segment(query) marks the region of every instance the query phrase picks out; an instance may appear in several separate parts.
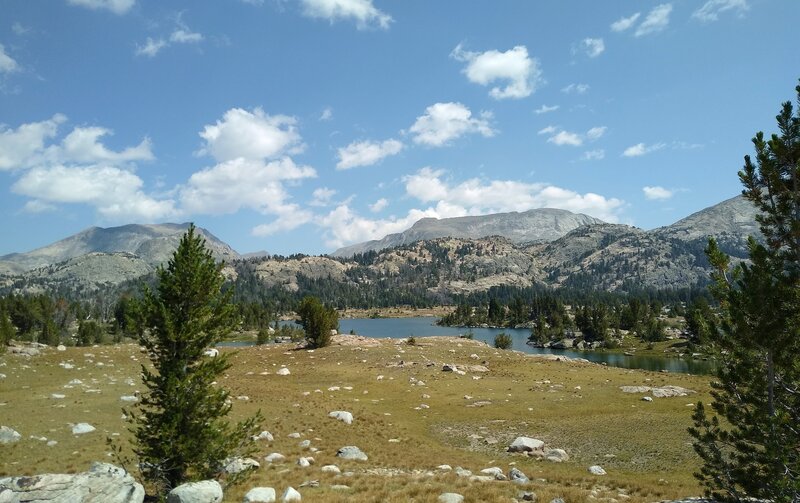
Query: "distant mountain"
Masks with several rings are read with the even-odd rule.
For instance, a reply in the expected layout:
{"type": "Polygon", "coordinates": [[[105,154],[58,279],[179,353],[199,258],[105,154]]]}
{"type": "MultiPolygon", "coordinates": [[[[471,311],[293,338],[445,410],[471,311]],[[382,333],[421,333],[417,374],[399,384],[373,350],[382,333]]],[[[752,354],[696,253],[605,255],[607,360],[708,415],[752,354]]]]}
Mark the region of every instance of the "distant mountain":
{"type": "Polygon", "coordinates": [[[470,216],[440,219],[432,218],[425,218],[418,221],[410,228],[400,233],[388,235],[381,239],[356,244],[341,248],[329,255],[333,257],[348,257],[369,251],[377,251],[423,240],[428,240],[445,237],[476,239],[492,236],[501,236],[513,243],[540,242],[548,242],[559,238],[572,230],[585,225],[604,223],[600,220],[586,215],[573,213],[566,210],[547,208],[541,208],[522,212],[499,213],[481,216],[470,216]]]}
{"type": "MultiPolygon", "coordinates": [[[[153,272],[158,265],[167,263],[189,224],[168,224],[144,225],[134,224],[108,228],[93,227],[62,240],[26,253],[15,253],[0,257],[0,288],[14,288],[23,291],[65,290],[76,291],[93,290],[139,278],[153,272]]],[[[205,229],[198,228],[216,259],[230,262],[240,257],[238,253],[205,229]]]]}

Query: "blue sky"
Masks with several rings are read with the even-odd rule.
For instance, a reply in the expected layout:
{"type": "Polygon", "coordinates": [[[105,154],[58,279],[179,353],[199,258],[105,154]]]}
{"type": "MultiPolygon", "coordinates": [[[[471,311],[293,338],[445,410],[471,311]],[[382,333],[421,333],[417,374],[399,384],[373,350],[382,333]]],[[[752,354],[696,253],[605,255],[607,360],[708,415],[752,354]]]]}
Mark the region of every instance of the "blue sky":
{"type": "Polygon", "coordinates": [[[755,131],[773,132],[780,103],[793,98],[800,71],[796,34],[800,2],[789,0],[558,1],[217,0],[213,1],[73,0],[5,0],[0,7],[0,254],[34,249],[93,225],[196,221],[241,252],[318,253],[403,230],[422,217],[445,217],[557,207],[647,229],[665,225],[740,192],[737,174],[755,131]]]}

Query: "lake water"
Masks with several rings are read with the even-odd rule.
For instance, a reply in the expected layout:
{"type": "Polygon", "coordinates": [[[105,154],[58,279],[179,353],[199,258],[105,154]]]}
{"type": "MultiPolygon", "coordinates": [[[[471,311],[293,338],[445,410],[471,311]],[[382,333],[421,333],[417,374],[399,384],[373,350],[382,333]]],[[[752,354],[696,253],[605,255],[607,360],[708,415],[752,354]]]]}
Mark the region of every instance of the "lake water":
{"type": "MultiPolygon", "coordinates": [[[[475,339],[492,345],[497,334],[504,332],[513,338],[513,349],[532,354],[554,354],[574,358],[581,358],[598,363],[605,363],[610,366],[658,371],[665,370],[671,372],[695,374],[710,374],[713,370],[713,363],[707,361],[653,356],[627,356],[622,354],[587,351],[560,350],[532,347],[526,343],[530,334],[528,329],[507,329],[447,327],[435,325],[436,317],[413,317],[415,318],[340,319],[340,333],[347,334],[352,330],[359,335],[377,338],[393,338],[404,339],[409,337],[442,336],[459,336],[471,331],[475,339]]],[[[224,345],[241,345],[252,344],[252,342],[232,342],[224,345]]]]}

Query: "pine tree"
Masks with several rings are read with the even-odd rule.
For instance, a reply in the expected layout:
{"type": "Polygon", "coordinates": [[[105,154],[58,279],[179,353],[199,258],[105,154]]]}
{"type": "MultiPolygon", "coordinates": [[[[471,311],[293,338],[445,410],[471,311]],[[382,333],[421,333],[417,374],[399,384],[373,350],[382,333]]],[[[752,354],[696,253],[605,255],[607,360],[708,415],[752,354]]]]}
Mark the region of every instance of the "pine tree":
{"type": "Polygon", "coordinates": [[[712,385],[712,408],[715,414],[709,417],[700,403],[693,417],[695,425],[689,430],[695,439],[694,447],[704,462],[698,477],[707,489],[707,494],[720,501],[739,502],[754,498],[780,503],[800,501],[800,316],[800,115],[794,115],[791,102],[786,102],[777,118],[780,134],[766,141],[760,131],[753,140],[756,152],[755,164],[748,155],[739,176],[745,188],[742,194],[760,210],[758,218],[764,243],[749,239],[750,263],[731,268],[729,261],[712,239],[706,251],[715,270],[713,292],[722,306],[720,329],[709,334],[716,347],[722,348],[717,379],[712,385]]]}
{"type": "Polygon", "coordinates": [[[251,454],[253,445],[251,438],[260,419],[260,413],[233,426],[225,419],[232,407],[227,401],[228,392],[213,383],[231,365],[227,355],[212,357],[205,356],[204,351],[219,341],[234,328],[237,322],[235,307],[230,301],[232,292],[224,289],[220,265],[216,264],[202,237],[196,234],[194,225],[190,225],[167,267],[160,267],[157,273],[159,282],[155,291],[145,289],[142,308],[146,331],[140,337],[154,368],[142,367],[143,382],[147,389],[135,413],[131,415],[135,440],[134,452],[138,456],[143,475],[160,493],[189,480],[220,478],[223,461],[231,457],[251,454]]]}
{"type": "Polygon", "coordinates": [[[338,330],[338,316],[336,312],[333,308],[324,306],[317,298],[308,296],[303,299],[298,308],[297,312],[300,317],[300,323],[303,327],[309,346],[313,348],[327,347],[330,343],[332,330],[338,330]]]}
{"type": "Polygon", "coordinates": [[[0,300],[0,353],[5,352],[6,346],[10,344],[11,340],[15,334],[15,330],[10,320],[6,303],[0,300]]]}

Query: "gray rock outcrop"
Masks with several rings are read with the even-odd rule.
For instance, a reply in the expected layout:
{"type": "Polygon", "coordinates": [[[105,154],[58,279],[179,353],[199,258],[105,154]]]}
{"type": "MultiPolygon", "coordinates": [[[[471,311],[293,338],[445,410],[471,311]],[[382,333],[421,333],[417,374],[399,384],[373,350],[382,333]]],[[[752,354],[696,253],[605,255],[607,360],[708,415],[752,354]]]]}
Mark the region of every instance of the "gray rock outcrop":
{"type": "Polygon", "coordinates": [[[13,477],[0,479],[0,502],[7,503],[46,501],[53,503],[142,503],[145,495],[144,488],[122,469],[106,463],[94,463],[88,472],[77,474],[47,474],[25,477],[13,477]]]}

